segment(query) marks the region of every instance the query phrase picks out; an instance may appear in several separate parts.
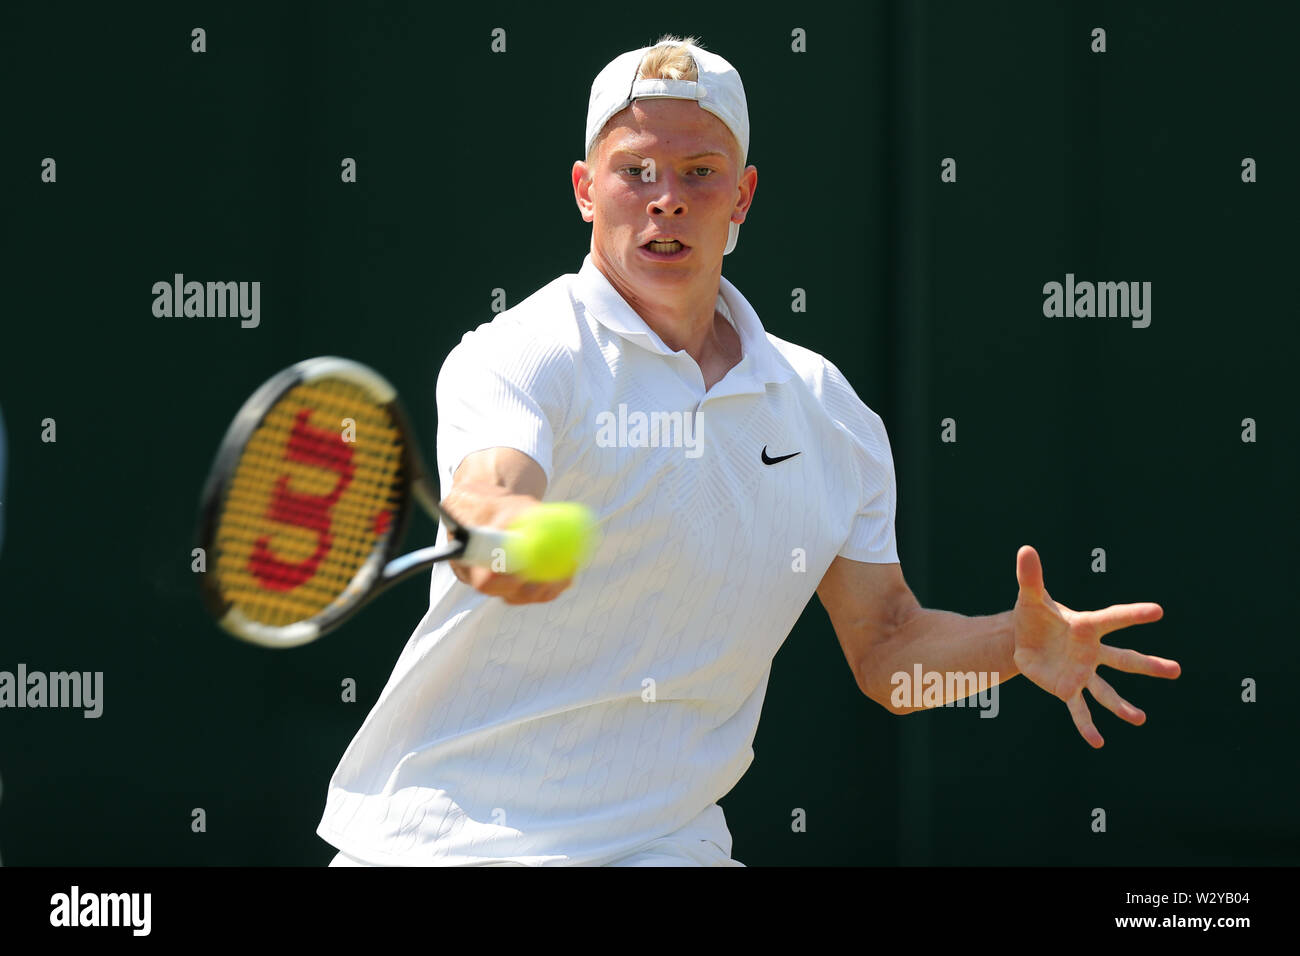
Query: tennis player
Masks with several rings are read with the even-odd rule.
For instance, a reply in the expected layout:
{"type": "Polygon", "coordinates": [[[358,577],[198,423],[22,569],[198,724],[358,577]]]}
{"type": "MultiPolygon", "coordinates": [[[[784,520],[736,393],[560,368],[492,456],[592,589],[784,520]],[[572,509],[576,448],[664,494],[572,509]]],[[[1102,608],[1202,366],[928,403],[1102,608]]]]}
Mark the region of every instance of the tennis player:
{"type": "Polygon", "coordinates": [[[332,865],[739,865],[719,801],[746,771],[773,658],[815,591],[825,606],[861,692],[896,713],[921,708],[891,701],[892,674],[924,671],[983,673],[996,682],[1021,673],[1065,702],[1079,732],[1094,748],[1103,745],[1081,691],[1131,724],[1146,718],[1097,675],[1097,665],[1166,678],[1178,676],[1178,663],[1101,644],[1108,632],[1162,616],[1155,603],[1076,613],[1047,596],[1037,552],[1024,546],[1015,558],[1020,594],[1013,610],[981,618],[922,608],[905,583],[895,543],[895,476],[885,428],[830,360],[766,333],[752,305],[720,272],[756,196],[757,170],[746,164],[751,126],[740,76],[727,61],[690,40],[670,38],[618,57],[595,77],[586,120],[586,158],[571,169],[575,203],[592,230],[591,251],[576,274],[564,275],[464,338],[446,359],[437,383],[439,471],[447,509],[467,523],[499,528],[542,499],[581,501],[598,513],[604,537],[589,566],[570,581],[539,585],[488,569],[443,563],[433,570],[430,606],[332,778],[318,835],[338,849],[332,865]]]}

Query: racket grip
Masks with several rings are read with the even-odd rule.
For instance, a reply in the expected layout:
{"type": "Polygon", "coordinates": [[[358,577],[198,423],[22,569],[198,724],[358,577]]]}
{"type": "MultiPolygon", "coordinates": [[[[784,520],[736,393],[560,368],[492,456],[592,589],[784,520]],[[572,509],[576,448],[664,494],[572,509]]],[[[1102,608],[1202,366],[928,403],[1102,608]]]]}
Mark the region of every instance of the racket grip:
{"type": "Polygon", "coordinates": [[[472,565],[486,567],[500,566],[506,561],[510,551],[510,543],[517,536],[513,533],[502,529],[480,528],[469,528],[465,550],[455,560],[472,565]]]}

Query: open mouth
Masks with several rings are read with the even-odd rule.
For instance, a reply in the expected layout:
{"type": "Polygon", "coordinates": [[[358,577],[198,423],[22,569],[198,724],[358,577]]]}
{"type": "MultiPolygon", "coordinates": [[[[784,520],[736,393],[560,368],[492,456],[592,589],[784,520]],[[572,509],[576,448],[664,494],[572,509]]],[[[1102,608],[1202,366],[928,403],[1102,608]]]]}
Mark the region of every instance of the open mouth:
{"type": "Polygon", "coordinates": [[[674,239],[667,239],[665,240],[652,240],[643,245],[642,247],[653,253],[660,255],[673,255],[681,252],[687,248],[680,240],[674,239]]]}

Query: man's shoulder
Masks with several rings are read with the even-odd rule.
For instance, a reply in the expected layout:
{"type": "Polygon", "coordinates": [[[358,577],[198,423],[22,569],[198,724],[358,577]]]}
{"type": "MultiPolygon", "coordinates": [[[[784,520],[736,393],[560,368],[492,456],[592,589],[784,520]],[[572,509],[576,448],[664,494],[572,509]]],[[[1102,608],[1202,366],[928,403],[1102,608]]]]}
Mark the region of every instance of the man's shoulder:
{"type": "Polygon", "coordinates": [[[834,370],[834,376],[842,377],[832,363],[819,353],[806,347],[779,337],[765,330],[768,341],[801,380],[820,400],[824,395],[830,370],[834,370]]]}
{"type": "Polygon", "coordinates": [[[579,320],[571,290],[572,275],[561,275],[493,318],[465,331],[446,359],[449,364],[470,363],[479,366],[488,366],[504,370],[517,365],[533,367],[537,370],[559,366],[572,367],[582,344],[579,320]]]}
{"type": "Polygon", "coordinates": [[[878,414],[863,402],[846,376],[833,362],[815,351],[766,332],[768,340],[795,372],[819,405],[831,419],[855,431],[865,427],[875,429],[884,427],[878,414]]]}
{"type": "Polygon", "coordinates": [[[730,300],[729,304],[732,310],[739,308],[750,315],[762,330],[770,346],[803,386],[820,402],[824,399],[828,385],[835,388],[844,378],[832,362],[816,351],[780,337],[767,329],[755,308],[733,283],[724,276],[719,288],[724,301],[730,300]]]}
{"type": "Polygon", "coordinates": [[[566,274],[558,277],[537,290],[518,303],[507,308],[493,318],[466,332],[462,340],[475,336],[492,339],[514,338],[522,340],[569,339],[577,323],[577,313],[570,287],[576,275],[566,274]]]}

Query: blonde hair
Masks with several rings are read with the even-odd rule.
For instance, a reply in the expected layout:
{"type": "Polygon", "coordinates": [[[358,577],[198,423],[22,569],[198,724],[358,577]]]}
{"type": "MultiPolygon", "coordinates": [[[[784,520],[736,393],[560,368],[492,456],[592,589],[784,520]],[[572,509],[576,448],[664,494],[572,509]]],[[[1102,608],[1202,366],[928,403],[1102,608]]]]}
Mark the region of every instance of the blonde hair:
{"type": "Polygon", "coordinates": [[[694,60],[687,49],[687,45],[699,47],[699,40],[694,37],[681,38],[665,34],[647,53],[642,60],[638,70],[637,79],[698,80],[698,71],[694,60]]]}
{"type": "MultiPolygon", "coordinates": [[[[698,81],[697,66],[687,47],[692,46],[702,48],[701,43],[697,37],[682,38],[666,34],[645,54],[638,68],[637,79],[654,79],[698,81]]],[[[603,128],[593,142],[585,161],[590,165],[606,134],[603,128]]]]}

